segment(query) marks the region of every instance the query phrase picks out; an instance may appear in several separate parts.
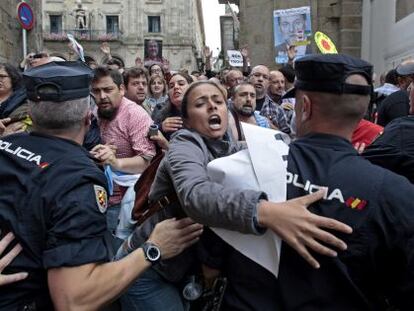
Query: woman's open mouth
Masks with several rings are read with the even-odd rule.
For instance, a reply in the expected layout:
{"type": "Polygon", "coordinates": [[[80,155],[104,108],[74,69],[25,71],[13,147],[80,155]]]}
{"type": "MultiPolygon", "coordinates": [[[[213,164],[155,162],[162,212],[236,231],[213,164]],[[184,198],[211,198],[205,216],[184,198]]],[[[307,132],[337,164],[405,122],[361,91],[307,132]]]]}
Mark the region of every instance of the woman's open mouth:
{"type": "Polygon", "coordinates": [[[215,130],[219,130],[221,127],[221,119],[219,115],[211,115],[208,120],[210,129],[215,130]]]}

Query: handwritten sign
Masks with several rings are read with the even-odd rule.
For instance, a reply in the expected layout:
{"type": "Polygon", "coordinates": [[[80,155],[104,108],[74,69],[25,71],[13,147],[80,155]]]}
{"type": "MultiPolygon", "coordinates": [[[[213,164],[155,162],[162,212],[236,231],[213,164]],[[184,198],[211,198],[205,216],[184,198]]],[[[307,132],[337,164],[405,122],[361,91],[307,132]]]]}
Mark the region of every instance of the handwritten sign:
{"type": "Polygon", "coordinates": [[[243,65],[243,58],[240,52],[241,51],[233,50],[228,50],[227,52],[230,66],[237,67],[242,67],[243,65]]]}

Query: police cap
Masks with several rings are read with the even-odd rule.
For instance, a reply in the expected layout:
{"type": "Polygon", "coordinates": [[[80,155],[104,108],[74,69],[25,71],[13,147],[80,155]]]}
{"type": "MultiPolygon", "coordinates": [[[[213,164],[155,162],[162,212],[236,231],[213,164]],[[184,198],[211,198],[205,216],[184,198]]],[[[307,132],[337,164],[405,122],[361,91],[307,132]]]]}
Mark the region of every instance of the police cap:
{"type": "Polygon", "coordinates": [[[398,75],[403,76],[414,75],[414,60],[412,60],[404,62],[397,66],[396,70],[398,75]]]}
{"type": "Polygon", "coordinates": [[[93,76],[93,72],[85,63],[76,61],[65,61],[63,62],[52,62],[36,67],[30,69],[24,72],[23,77],[27,92],[27,97],[33,101],[49,101],[60,102],[75,99],[89,97],[91,81],[93,76]]]}
{"type": "Polygon", "coordinates": [[[360,59],[351,56],[340,54],[312,54],[303,57],[295,61],[295,68],[296,80],[293,88],[284,95],[283,98],[290,98],[295,96],[296,89],[308,91],[322,92],[340,94],[344,93],[366,95],[371,94],[372,90],[372,80],[373,66],[369,63],[360,59]],[[369,85],[368,86],[345,83],[346,78],[354,74],[359,74],[365,77],[369,85]]]}

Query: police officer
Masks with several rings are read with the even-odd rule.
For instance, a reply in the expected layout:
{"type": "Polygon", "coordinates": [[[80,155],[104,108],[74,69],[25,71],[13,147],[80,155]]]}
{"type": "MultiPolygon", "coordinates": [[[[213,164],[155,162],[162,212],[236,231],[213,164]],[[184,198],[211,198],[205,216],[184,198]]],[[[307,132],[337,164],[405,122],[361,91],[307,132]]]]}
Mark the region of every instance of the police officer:
{"type": "Polygon", "coordinates": [[[282,301],[286,310],[386,310],[390,304],[401,310],[412,310],[414,293],[414,188],[406,179],[380,167],[373,165],[358,155],[350,143],[353,130],[364,115],[370,100],[372,67],[369,63],[346,55],[308,55],[295,62],[296,77],[295,88],[285,96],[297,98],[295,107],[298,139],[290,145],[288,160],[288,199],[314,191],[322,187],[328,187],[325,199],[314,204],[310,209],[314,213],[334,218],[353,226],[353,235],[343,237],[348,246],[347,250],[338,254],[336,258],[320,257],[321,269],[313,269],[286,244],[282,245],[279,277],[282,301]]]}
{"type": "MultiPolygon", "coordinates": [[[[411,183],[414,183],[414,114],[414,83],[411,83],[409,96],[410,100],[410,106],[409,115],[395,119],[386,126],[382,135],[380,136],[364,151],[363,156],[371,162],[388,169],[400,175],[407,177],[411,183]]],[[[412,64],[412,71],[414,74],[414,64],[412,64]]]]}
{"type": "Polygon", "coordinates": [[[108,259],[105,212],[107,207],[106,181],[103,173],[88,156],[87,151],[81,147],[86,132],[90,124],[89,94],[90,90],[91,71],[84,63],[70,62],[53,62],[27,71],[24,75],[34,132],[27,134],[16,134],[0,138],[0,212],[1,238],[9,232],[13,233],[23,250],[3,272],[7,274],[22,271],[28,272],[28,278],[19,282],[0,287],[0,310],[53,310],[53,306],[59,310],[96,310],[119,295],[138,275],[161,258],[168,258],[177,254],[194,242],[202,227],[187,218],[179,221],[168,220],[155,229],[148,241],[124,259],[116,262],[105,263],[108,259]]]}

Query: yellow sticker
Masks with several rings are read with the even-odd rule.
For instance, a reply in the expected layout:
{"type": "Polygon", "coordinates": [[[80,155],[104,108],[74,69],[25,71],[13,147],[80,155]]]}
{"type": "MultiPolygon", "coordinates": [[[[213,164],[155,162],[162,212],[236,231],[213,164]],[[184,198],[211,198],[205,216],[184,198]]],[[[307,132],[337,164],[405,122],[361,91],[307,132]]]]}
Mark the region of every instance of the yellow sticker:
{"type": "Polygon", "coordinates": [[[324,54],[338,54],[338,52],[335,45],[329,37],[323,33],[318,31],[318,32],[315,33],[314,37],[316,44],[323,55],[324,54]]]}

